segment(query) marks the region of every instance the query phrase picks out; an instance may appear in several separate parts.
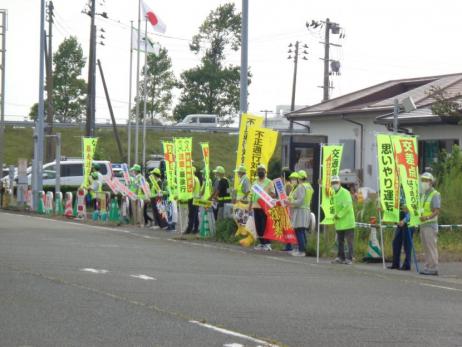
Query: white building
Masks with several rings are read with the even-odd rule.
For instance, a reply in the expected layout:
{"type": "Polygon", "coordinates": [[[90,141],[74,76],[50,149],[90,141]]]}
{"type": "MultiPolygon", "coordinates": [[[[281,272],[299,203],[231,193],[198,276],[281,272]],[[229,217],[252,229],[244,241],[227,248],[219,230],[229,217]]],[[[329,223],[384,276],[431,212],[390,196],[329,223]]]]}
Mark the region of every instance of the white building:
{"type": "Polygon", "coordinates": [[[400,132],[404,132],[417,135],[419,139],[419,155],[421,171],[435,161],[438,154],[442,149],[450,150],[454,144],[460,144],[462,140],[462,127],[447,117],[432,114],[430,106],[436,102],[431,93],[432,88],[438,88],[446,93],[449,97],[460,98],[462,91],[462,73],[458,74],[406,79],[390,81],[348,94],[322,103],[297,110],[286,115],[289,121],[309,121],[311,134],[325,136],[330,144],[344,143],[344,152],[342,162],[342,168],[357,172],[363,186],[377,189],[377,152],[375,134],[391,131],[393,124],[393,116],[394,100],[398,99],[400,103],[407,98],[411,97],[418,109],[405,114],[402,106],[399,118],[400,132]]]}

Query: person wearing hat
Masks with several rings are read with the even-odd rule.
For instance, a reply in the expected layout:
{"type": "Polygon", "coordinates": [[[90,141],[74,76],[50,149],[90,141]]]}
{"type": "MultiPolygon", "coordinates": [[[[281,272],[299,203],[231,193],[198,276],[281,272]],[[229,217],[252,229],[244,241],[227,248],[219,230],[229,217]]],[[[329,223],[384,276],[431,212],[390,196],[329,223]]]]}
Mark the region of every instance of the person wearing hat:
{"type": "Polygon", "coordinates": [[[188,200],[188,224],[184,234],[191,234],[189,233],[197,234],[199,231],[199,207],[193,203],[193,199],[200,199],[201,195],[200,192],[201,188],[200,185],[200,181],[196,173],[196,169],[193,165],[193,198],[188,200]]]}
{"type": "MultiPolygon", "coordinates": [[[[253,214],[255,223],[255,227],[258,235],[259,244],[255,246],[255,250],[259,250],[270,251],[272,250],[270,241],[263,238],[266,226],[267,218],[266,214],[258,202],[259,198],[257,194],[253,191],[251,200],[252,202],[251,207],[253,210],[253,214]]],[[[253,183],[253,185],[258,185],[267,193],[273,198],[275,198],[275,189],[272,181],[266,177],[266,168],[264,164],[259,164],[257,168],[257,179],[253,183]]]]}
{"type": "Polygon", "coordinates": [[[137,195],[137,199],[132,205],[132,211],[134,220],[134,224],[144,228],[143,216],[143,212],[142,205],[144,201],[144,194],[142,188],[142,183],[141,166],[138,164],[134,164],[130,170],[134,175],[130,183],[130,190],[137,195]]]}
{"type": "Polygon", "coordinates": [[[332,176],[331,181],[333,192],[335,213],[334,218],[338,244],[338,253],[337,257],[332,263],[341,263],[351,265],[353,258],[353,247],[355,224],[355,218],[352,198],[349,191],[341,186],[339,176],[332,176]],[[345,256],[345,248],[344,246],[345,240],[346,238],[348,249],[348,254],[345,256]]]}
{"type": "Polygon", "coordinates": [[[433,176],[430,172],[426,172],[421,175],[421,186],[422,190],[420,200],[420,234],[425,256],[425,261],[424,268],[420,273],[424,275],[438,275],[438,251],[437,246],[438,224],[438,217],[441,206],[441,198],[440,194],[433,186],[435,181],[433,176]]]}
{"type": "Polygon", "coordinates": [[[157,225],[162,228],[166,227],[166,222],[161,216],[159,212],[158,205],[159,201],[164,197],[164,191],[162,190],[163,184],[161,177],[161,172],[159,168],[154,168],[156,169],[151,170],[149,179],[150,183],[151,193],[151,205],[153,213],[154,220],[157,225]]]}
{"type": "Polygon", "coordinates": [[[245,166],[241,165],[240,167],[233,171],[238,175],[239,179],[239,183],[238,187],[236,191],[236,196],[234,202],[235,203],[239,203],[248,204],[249,202],[250,186],[250,182],[246,174],[246,170],[245,166]]]}
{"type": "Polygon", "coordinates": [[[300,176],[298,172],[293,172],[289,177],[293,188],[289,196],[289,202],[291,221],[292,226],[294,229],[296,234],[298,246],[298,251],[292,251],[291,256],[306,256],[306,232],[308,228],[310,217],[309,206],[306,200],[306,188],[300,181],[300,176]]]}
{"type": "Polygon", "coordinates": [[[219,220],[224,218],[224,206],[226,202],[231,202],[231,197],[229,192],[230,186],[229,181],[225,175],[225,169],[221,166],[217,166],[213,171],[216,176],[216,183],[214,187],[214,191],[212,195],[211,199],[216,202],[217,206],[214,210],[215,220],[219,220]]]}

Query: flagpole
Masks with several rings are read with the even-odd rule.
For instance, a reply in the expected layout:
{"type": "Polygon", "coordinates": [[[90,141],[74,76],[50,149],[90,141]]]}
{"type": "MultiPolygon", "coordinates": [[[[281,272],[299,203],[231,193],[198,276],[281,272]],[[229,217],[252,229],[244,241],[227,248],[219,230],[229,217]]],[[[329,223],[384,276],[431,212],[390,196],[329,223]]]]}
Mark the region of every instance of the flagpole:
{"type": "Polygon", "coordinates": [[[143,135],[142,154],[143,172],[147,173],[145,172],[146,157],[146,124],[147,102],[147,80],[146,82],[147,76],[147,40],[148,42],[147,33],[147,19],[145,16],[145,28],[144,45],[145,55],[144,59],[143,80],[144,78],[143,85],[143,103],[144,101],[143,110],[143,135]]]}
{"type": "Polygon", "coordinates": [[[135,164],[139,163],[138,162],[139,157],[138,159],[139,131],[139,80],[140,58],[140,41],[141,19],[141,14],[140,16],[141,8],[141,0],[139,0],[138,13],[138,21],[137,44],[137,61],[136,84],[136,101],[135,99],[136,104],[135,125],[135,164]]]}
{"type": "MultiPolygon", "coordinates": [[[[379,224],[379,228],[381,237],[382,259],[383,269],[386,269],[385,254],[384,244],[383,239],[384,237],[383,232],[382,217],[381,208],[378,209],[379,224]]],[[[377,188],[378,193],[377,195],[379,203],[381,202],[380,180],[378,173],[377,175],[377,182],[378,190],[377,188]]],[[[378,166],[378,156],[377,158],[377,168],[378,166]]]]}
{"type": "Polygon", "coordinates": [[[318,182],[318,202],[317,231],[317,263],[319,263],[319,258],[320,238],[320,229],[321,217],[320,213],[321,199],[321,193],[322,185],[320,182],[322,182],[322,162],[323,154],[322,156],[323,150],[323,145],[321,142],[320,147],[320,156],[319,173],[320,173],[319,177],[320,181],[318,182]]]}
{"type": "Polygon", "coordinates": [[[131,110],[132,104],[131,106],[132,94],[132,79],[133,51],[133,21],[131,21],[131,23],[130,28],[131,26],[130,35],[130,62],[129,83],[129,93],[128,114],[128,127],[127,131],[128,143],[128,154],[127,159],[128,165],[130,168],[131,164],[131,120],[130,118],[131,114],[131,110]]]}

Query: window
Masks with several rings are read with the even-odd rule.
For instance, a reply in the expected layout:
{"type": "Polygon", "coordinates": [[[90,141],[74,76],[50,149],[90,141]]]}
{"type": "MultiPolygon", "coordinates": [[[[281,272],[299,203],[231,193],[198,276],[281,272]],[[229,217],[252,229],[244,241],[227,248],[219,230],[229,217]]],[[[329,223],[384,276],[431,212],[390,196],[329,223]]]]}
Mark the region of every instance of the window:
{"type": "Polygon", "coordinates": [[[190,123],[197,123],[197,117],[192,117],[189,122],[190,123]]]}
{"type": "Polygon", "coordinates": [[[63,177],[82,176],[83,176],[83,164],[66,164],[61,166],[61,176],[63,177]]]}
{"type": "Polygon", "coordinates": [[[341,169],[348,169],[352,171],[356,170],[355,169],[355,140],[353,139],[346,139],[344,140],[339,140],[340,144],[343,144],[343,153],[341,163],[341,169]]]}
{"type": "Polygon", "coordinates": [[[421,171],[425,171],[427,168],[432,166],[437,161],[439,153],[444,150],[451,154],[453,145],[459,145],[459,140],[455,139],[446,139],[444,140],[423,140],[419,141],[419,167],[421,171]]]}
{"type": "Polygon", "coordinates": [[[211,117],[201,117],[203,118],[199,118],[199,123],[214,124],[215,122],[215,118],[211,117]]]}

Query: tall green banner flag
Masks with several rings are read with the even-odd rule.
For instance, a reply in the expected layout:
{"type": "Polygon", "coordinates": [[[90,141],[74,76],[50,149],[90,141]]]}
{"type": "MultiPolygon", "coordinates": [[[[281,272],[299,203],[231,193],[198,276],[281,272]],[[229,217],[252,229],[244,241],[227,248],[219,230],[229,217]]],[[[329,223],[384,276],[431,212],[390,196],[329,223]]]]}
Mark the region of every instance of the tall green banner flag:
{"type": "Polygon", "coordinates": [[[410,215],[410,226],[416,226],[420,224],[420,206],[419,183],[418,153],[417,140],[415,136],[403,136],[393,135],[391,136],[395,154],[395,158],[398,169],[398,173],[403,190],[407,208],[408,208],[410,215]]]}
{"type": "Polygon", "coordinates": [[[186,201],[193,198],[193,180],[192,157],[192,138],[175,138],[174,141],[175,152],[176,170],[176,178],[178,199],[181,201],[186,201]]]}
{"type": "Polygon", "coordinates": [[[376,138],[377,142],[378,169],[379,175],[379,181],[380,201],[383,213],[382,214],[382,222],[399,223],[399,192],[399,181],[393,146],[391,135],[382,134],[378,134],[376,138]]]}
{"type": "Polygon", "coordinates": [[[335,223],[335,206],[334,208],[333,190],[331,186],[331,177],[339,174],[343,149],[343,145],[326,145],[322,147],[322,202],[321,206],[324,213],[324,219],[319,223],[328,225],[335,223]]]}
{"type": "Polygon", "coordinates": [[[169,193],[169,199],[172,200],[175,198],[176,192],[176,180],[175,176],[176,172],[175,167],[175,152],[174,143],[170,141],[162,141],[163,147],[164,158],[166,166],[166,171],[167,185],[169,193]]]}
{"type": "Polygon", "coordinates": [[[84,179],[82,183],[82,187],[86,188],[90,185],[89,181],[90,171],[91,173],[93,159],[97,144],[98,138],[88,137],[82,137],[82,152],[84,164],[83,170],[84,174],[84,179]]]}
{"type": "Polygon", "coordinates": [[[205,185],[203,198],[204,200],[208,200],[211,194],[212,186],[211,188],[210,173],[210,156],[209,143],[201,143],[201,147],[203,156],[204,164],[204,176],[203,178],[205,183],[203,184],[205,185]]]}

